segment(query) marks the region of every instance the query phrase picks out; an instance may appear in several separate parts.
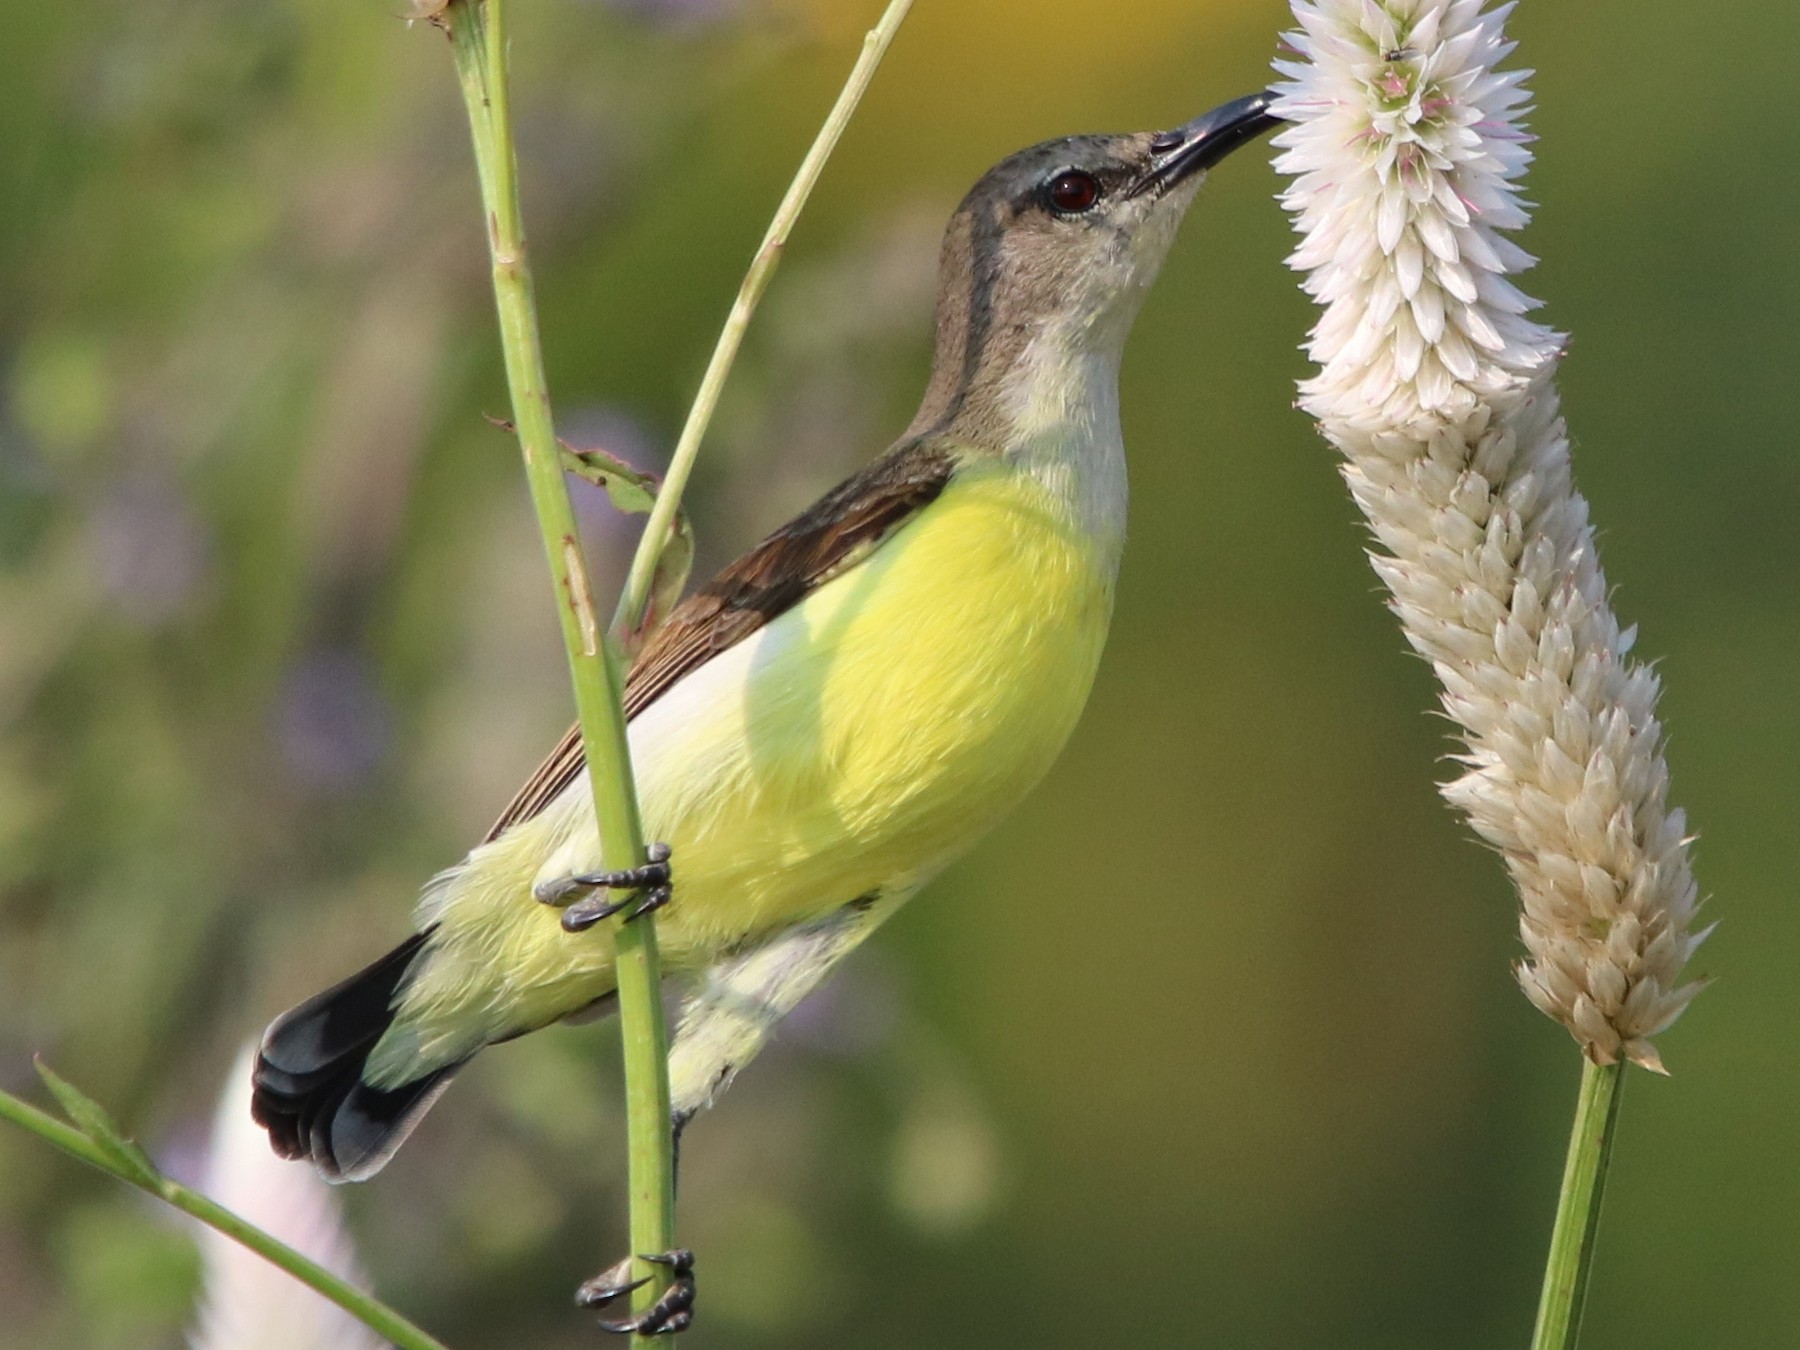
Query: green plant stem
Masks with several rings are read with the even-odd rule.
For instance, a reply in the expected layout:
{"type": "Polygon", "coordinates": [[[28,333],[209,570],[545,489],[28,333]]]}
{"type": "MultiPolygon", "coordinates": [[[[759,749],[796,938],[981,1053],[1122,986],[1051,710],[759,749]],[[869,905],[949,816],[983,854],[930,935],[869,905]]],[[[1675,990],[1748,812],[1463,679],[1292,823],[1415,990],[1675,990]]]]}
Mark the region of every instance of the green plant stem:
{"type": "MultiPolygon", "coordinates": [[[[534,507],[555,582],[599,833],[603,869],[624,871],[645,861],[622,706],[623,664],[615,637],[599,624],[555,439],[518,196],[506,72],[503,0],[456,0],[445,12],[469,118],[489,230],[494,289],[514,417],[534,507]]],[[[614,924],[617,986],[626,1083],[631,1250],[635,1254],[664,1252],[674,1245],[673,1177],[666,1033],[654,922],[646,920],[614,924]]],[[[667,1283],[664,1268],[638,1260],[634,1274],[649,1281],[632,1296],[635,1312],[649,1307],[667,1283]]]]}
{"type": "Polygon", "coordinates": [[[782,199],[745,276],[711,356],[677,442],[660,491],[632,563],[613,623],[616,632],[633,632],[642,623],[660,554],[716,406],[749,324],[770,281],[778,267],[791,231],[914,0],[890,0],[876,25],[866,34],[858,59],[782,199]]]}
{"type": "Polygon", "coordinates": [[[400,1350],[446,1350],[445,1346],[382,1303],[210,1199],[155,1172],[145,1173],[123,1167],[102,1147],[79,1130],[9,1094],[0,1091],[0,1116],[36,1135],[75,1158],[151,1194],[260,1255],[347,1312],[400,1350]]]}
{"type": "MultiPolygon", "coordinates": [[[[545,382],[516,186],[516,170],[507,99],[502,0],[456,0],[445,12],[468,112],[490,233],[495,289],[517,428],[550,563],[565,603],[560,607],[602,843],[602,867],[620,871],[644,860],[621,701],[623,636],[640,631],[660,558],[707,427],[749,324],[798,216],[913,0],[892,0],[865,41],[850,76],[777,210],[718,339],[641,538],[611,626],[599,629],[559,461],[545,382]]],[[[632,1252],[663,1252],[674,1245],[667,1035],[662,1012],[658,956],[652,924],[639,922],[618,929],[617,973],[626,1084],[632,1252]]],[[[664,1285],[664,1270],[639,1261],[633,1273],[650,1281],[633,1296],[634,1312],[652,1304],[664,1285]]]]}
{"type": "Polygon", "coordinates": [[[1623,1062],[1602,1067],[1585,1060],[1531,1350],[1572,1350],[1577,1345],[1610,1156],[1622,1094],[1623,1062]]]}

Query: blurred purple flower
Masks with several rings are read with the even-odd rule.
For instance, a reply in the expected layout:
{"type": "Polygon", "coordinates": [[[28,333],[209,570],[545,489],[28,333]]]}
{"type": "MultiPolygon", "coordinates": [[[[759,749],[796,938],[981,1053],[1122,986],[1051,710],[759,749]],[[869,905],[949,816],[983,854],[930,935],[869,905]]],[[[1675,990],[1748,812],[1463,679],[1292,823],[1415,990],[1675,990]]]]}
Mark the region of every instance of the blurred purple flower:
{"type": "Polygon", "coordinates": [[[692,28],[729,18],[743,7],[742,0],[603,0],[607,7],[636,19],[665,26],[692,28]]]}
{"type": "Polygon", "coordinates": [[[89,549],[103,593],[132,620],[145,627],[156,627],[184,610],[206,577],[212,552],[207,532],[196,512],[173,484],[159,476],[141,472],[120,479],[94,510],[89,525],[89,549]]]}
{"type": "Polygon", "coordinates": [[[41,459],[33,450],[27,436],[0,411],[0,480],[8,485],[21,484],[37,489],[49,486],[49,476],[41,459]]]}
{"type": "MultiPolygon", "coordinates": [[[[635,468],[660,472],[666,465],[670,449],[650,432],[640,420],[618,407],[599,405],[580,406],[559,418],[559,435],[568,445],[577,449],[600,448],[635,468]]],[[[610,544],[617,539],[635,540],[641,523],[628,517],[612,506],[605,490],[573,475],[567,475],[571,501],[586,540],[610,544]]]]}
{"type": "Polygon", "coordinates": [[[282,760],[294,778],[310,788],[345,793],[365,782],[385,758],[392,736],[392,717],[369,663],[361,653],[340,649],[315,651],[304,656],[289,674],[277,711],[277,731],[282,760]]]}
{"type": "Polygon", "coordinates": [[[868,1058],[892,1044],[907,1014],[905,994],[893,970],[874,954],[864,950],[858,959],[811,993],[797,1005],[784,1024],[784,1037],[791,1043],[802,1044],[817,1053],[848,1059],[868,1058]]]}

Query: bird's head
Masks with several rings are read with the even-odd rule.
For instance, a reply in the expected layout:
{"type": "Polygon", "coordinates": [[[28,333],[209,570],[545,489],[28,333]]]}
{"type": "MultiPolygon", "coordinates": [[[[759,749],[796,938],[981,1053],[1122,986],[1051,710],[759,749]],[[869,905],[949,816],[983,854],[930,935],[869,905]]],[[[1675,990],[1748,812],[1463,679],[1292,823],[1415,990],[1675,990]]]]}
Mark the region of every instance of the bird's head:
{"type": "Polygon", "coordinates": [[[1278,123],[1269,112],[1270,95],[1259,94],[1233,101],[1171,131],[1068,137],[1036,145],[1004,159],[980,179],[959,206],[947,229],[940,266],[936,363],[926,411],[955,417],[983,385],[1004,381],[1034,342],[1054,344],[1062,356],[1090,354],[1116,359],[1145,292],[1153,281],[1207,169],[1278,123]]]}

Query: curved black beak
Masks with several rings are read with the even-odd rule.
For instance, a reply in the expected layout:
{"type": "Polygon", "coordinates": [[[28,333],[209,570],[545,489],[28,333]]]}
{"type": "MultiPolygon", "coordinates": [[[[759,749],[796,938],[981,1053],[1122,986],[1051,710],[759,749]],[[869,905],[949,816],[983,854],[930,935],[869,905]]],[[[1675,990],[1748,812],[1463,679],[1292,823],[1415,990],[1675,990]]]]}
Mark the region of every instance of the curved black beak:
{"type": "Polygon", "coordinates": [[[1130,196],[1167,189],[1195,173],[1211,168],[1233,151],[1271,130],[1283,120],[1268,112],[1274,96],[1266,91],[1231,101],[1175,129],[1159,134],[1151,144],[1152,166],[1130,191],[1130,196]]]}

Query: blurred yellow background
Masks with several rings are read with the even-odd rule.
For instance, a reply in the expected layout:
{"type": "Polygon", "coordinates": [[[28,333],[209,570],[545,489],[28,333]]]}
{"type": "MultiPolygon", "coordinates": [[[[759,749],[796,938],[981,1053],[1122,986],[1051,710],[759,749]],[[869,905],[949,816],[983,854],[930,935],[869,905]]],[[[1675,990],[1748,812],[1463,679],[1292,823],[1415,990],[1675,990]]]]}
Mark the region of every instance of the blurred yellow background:
{"type": "MultiPolygon", "coordinates": [[[[1244,152],[1215,173],[1136,329],[1123,376],[1135,509],[1114,635],[1088,715],[1062,765],[1017,817],[892,924],[687,1137],[681,1226],[701,1254],[699,1346],[1518,1347],[1526,1342],[1579,1062],[1572,1043],[1512,988],[1514,907],[1501,872],[1432,792],[1451,746],[1427,676],[1382,608],[1332,456],[1291,404],[1311,311],[1282,262],[1291,242],[1265,152],[1244,152]]],[[[550,596],[512,445],[480,417],[505,408],[469,157],[444,40],[372,0],[153,0],[83,7],[0,0],[9,85],[0,109],[0,1085],[32,1093],[35,1051],[110,1105],[175,1172],[197,1176],[226,1069],[270,1015],[391,945],[421,882],[479,834],[570,715],[550,596]]],[[[1793,4],[1526,0],[1512,23],[1538,99],[1531,290],[1574,340],[1563,389],[1618,606],[1664,674],[1675,795],[1699,828],[1698,874],[1723,925],[1697,964],[1718,981],[1661,1044],[1674,1078],[1631,1075],[1590,1309],[1587,1350],[1800,1345],[1800,978],[1800,464],[1792,408],[1800,354],[1800,121],[1785,102],[1800,44],[1793,4]]],[[[937,230],[964,188],[994,159],[1052,134],[1168,126],[1260,85],[1288,10],[1275,0],[920,0],[801,226],[729,393],[693,491],[704,568],[728,559],[891,439],[923,384],[937,230]]],[[[821,0],[542,0],[512,6],[522,165],[561,430],[654,465],[666,452],[742,268],[878,5],[821,0]]],[[[569,1292],[623,1247],[615,1044],[604,1027],[550,1032],[482,1058],[380,1180],[347,1196],[358,1244],[381,1292],[460,1349],[596,1345],[569,1292]]],[[[200,1271],[185,1229],[10,1128],[0,1132],[0,1345],[103,1350],[180,1345],[200,1271]]],[[[616,577],[632,527],[583,497],[596,565],[616,577]]]]}

